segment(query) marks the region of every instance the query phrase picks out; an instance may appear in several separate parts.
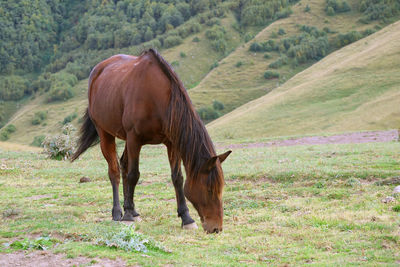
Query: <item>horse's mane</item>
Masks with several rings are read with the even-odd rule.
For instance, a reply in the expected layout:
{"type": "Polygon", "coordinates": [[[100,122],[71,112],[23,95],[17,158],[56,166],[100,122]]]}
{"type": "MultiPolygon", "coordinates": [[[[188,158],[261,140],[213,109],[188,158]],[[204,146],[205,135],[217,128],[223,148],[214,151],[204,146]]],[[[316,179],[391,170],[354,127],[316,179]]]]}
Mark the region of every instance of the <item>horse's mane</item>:
{"type": "MultiPolygon", "coordinates": [[[[209,135],[202,121],[199,117],[182,83],[168,62],[154,49],[148,49],[141,54],[152,54],[157,61],[160,67],[171,83],[171,96],[168,111],[168,121],[166,126],[165,133],[172,143],[173,149],[173,156],[174,160],[182,158],[187,172],[195,179],[198,177],[203,165],[207,160],[216,155],[214,147],[209,135]]],[[[220,190],[223,184],[222,177],[214,167],[210,174],[207,183],[210,189],[214,192],[220,190]]]]}

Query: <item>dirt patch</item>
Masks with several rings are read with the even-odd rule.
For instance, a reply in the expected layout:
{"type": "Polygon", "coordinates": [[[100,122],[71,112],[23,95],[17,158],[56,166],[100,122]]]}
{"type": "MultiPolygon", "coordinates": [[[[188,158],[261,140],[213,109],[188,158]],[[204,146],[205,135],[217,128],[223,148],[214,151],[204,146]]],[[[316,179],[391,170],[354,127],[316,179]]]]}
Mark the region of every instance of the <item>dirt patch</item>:
{"type": "Polygon", "coordinates": [[[381,131],[359,132],[355,132],[329,136],[312,136],[296,138],[289,139],[283,140],[278,140],[262,143],[236,144],[225,146],[221,146],[218,148],[255,148],[259,147],[282,146],[309,145],[330,144],[339,144],[360,143],[383,142],[388,142],[397,141],[399,138],[399,130],[389,130],[387,131],[381,131]]]}
{"type": "Polygon", "coordinates": [[[95,258],[79,257],[71,259],[68,259],[65,254],[54,254],[50,252],[46,251],[38,251],[27,253],[20,251],[16,252],[7,254],[0,254],[0,266],[25,266],[46,267],[50,267],[57,266],[61,267],[66,266],[80,266],[84,265],[89,266],[103,266],[107,267],[116,266],[126,266],[126,263],[120,259],[112,260],[104,258],[95,258]]]}
{"type": "Polygon", "coordinates": [[[54,195],[46,194],[44,195],[37,195],[29,197],[24,198],[26,199],[31,200],[37,200],[45,198],[52,198],[53,196],[54,195]]]}

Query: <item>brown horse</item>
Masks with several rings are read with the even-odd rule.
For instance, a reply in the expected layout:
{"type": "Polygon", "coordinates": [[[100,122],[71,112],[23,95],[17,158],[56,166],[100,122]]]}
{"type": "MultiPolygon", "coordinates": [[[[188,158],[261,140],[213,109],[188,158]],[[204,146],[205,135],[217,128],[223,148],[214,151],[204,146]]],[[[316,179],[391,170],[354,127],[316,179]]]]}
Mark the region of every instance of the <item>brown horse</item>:
{"type": "Polygon", "coordinates": [[[149,49],[137,57],[126,55],[115,55],[95,66],[90,75],[88,96],[89,100],[89,105],[84,117],[78,148],[71,161],[76,159],[100,138],[101,151],[108,163],[108,172],[113,190],[113,205],[112,214],[113,220],[125,220],[130,221],[140,219],[139,215],[136,211],[133,199],[134,191],[140,175],[139,170],[139,154],[142,146],[148,144],[158,144],[163,143],[167,147],[172,179],[175,190],[177,202],[177,211],[182,220],[182,228],[197,228],[196,224],[190,216],[185,197],[191,202],[198,212],[204,229],[210,233],[221,231],[223,223],[222,193],[224,184],[224,179],[221,164],[232,151],[217,156],[213,145],[204,125],[198,116],[181,81],[171,67],[155,49],[149,49]],[[120,160],[120,166],[117,159],[115,137],[126,140],[124,152],[120,160]],[[119,201],[120,167],[123,177],[124,211],[123,217],[119,201]],[[181,168],[182,160],[187,176],[184,186],[181,168]]]}

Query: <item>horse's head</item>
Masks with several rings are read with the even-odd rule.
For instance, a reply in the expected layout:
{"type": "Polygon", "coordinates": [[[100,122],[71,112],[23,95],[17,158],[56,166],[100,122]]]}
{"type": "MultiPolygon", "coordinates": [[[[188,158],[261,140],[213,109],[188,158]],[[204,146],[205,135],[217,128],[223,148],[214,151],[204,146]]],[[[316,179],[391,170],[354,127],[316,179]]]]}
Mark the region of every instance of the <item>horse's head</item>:
{"type": "Polygon", "coordinates": [[[208,159],[203,165],[200,171],[199,176],[195,179],[191,179],[191,182],[185,184],[184,192],[187,199],[191,202],[198,212],[202,223],[203,228],[207,233],[222,232],[223,218],[223,212],[222,195],[224,183],[223,170],[222,172],[221,163],[227,158],[231,151],[225,153],[208,159]]]}

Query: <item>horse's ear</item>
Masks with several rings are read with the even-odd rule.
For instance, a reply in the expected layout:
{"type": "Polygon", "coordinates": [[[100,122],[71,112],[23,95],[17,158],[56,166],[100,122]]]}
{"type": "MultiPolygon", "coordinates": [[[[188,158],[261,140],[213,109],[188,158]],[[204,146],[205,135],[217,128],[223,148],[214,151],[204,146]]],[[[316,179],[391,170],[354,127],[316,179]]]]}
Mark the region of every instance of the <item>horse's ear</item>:
{"type": "Polygon", "coordinates": [[[202,172],[206,172],[206,173],[210,172],[213,167],[215,167],[216,163],[216,161],[218,158],[218,156],[215,156],[213,157],[208,160],[207,161],[202,167],[202,169],[201,167],[202,172]]]}
{"type": "Polygon", "coordinates": [[[220,161],[220,163],[221,163],[229,156],[232,151],[230,150],[222,154],[218,155],[218,157],[220,161]]]}

